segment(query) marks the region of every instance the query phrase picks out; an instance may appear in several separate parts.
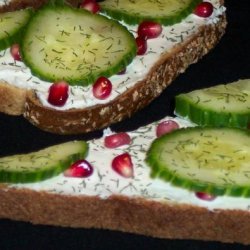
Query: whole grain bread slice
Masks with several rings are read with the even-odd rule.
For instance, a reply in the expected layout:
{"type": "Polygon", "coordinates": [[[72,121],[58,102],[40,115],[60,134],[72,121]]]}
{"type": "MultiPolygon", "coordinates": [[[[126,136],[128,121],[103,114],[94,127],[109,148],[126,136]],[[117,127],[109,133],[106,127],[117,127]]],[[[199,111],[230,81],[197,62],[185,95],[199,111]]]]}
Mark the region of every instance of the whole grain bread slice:
{"type": "MultiPolygon", "coordinates": [[[[76,108],[63,111],[46,107],[41,103],[37,97],[35,92],[31,90],[21,89],[12,86],[5,82],[0,83],[0,96],[2,97],[0,103],[0,111],[9,114],[18,115],[23,114],[26,119],[39,128],[46,131],[59,134],[75,134],[84,133],[100,129],[130,117],[136,112],[143,108],[162,93],[162,92],[178,75],[186,70],[189,65],[196,62],[213,48],[224,34],[226,25],[226,19],[225,14],[219,17],[219,21],[214,24],[206,25],[201,26],[199,30],[185,41],[164,54],[160,58],[149,71],[145,78],[138,82],[114,99],[107,103],[94,105],[86,108],[76,108]],[[16,96],[19,98],[8,98],[8,96],[16,96]]],[[[17,1],[13,8],[20,7],[19,1],[17,1]]],[[[31,1],[24,2],[26,7],[31,1]]],[[[31,6],[38,6],[34,1],[31,6]]],[[[76,0],[72,2],[76,5],[76,0]]]]}
{"type": "Polygon", "coordinates": [[[130,198],[123,196],[114,195],[107,199],[103,199],[95,196],[69,196],[35,191],[27,189],[21,189],[7,188],[1,185],[0,190],[0,218],[10,218],[14,220],[30,222],[34,224],[41,224],[65,227],[78,228],[91,228],[115,230],[153,237],[169,239],[191,239],[207,241],[216,241],[232,243],[250,244],[250,217],[248,211],[236,210],[227,210],[219,209],[214,211],[201,207],[190,205],[176,204],[172,202],[160,202],[152,201],[141,198],[130,198]]]}

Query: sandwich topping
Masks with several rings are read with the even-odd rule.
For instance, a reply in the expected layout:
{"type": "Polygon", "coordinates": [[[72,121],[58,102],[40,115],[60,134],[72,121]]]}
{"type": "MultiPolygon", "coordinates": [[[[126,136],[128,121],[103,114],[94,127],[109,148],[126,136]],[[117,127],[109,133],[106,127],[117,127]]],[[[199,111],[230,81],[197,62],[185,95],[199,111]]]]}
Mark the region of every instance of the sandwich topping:
{"type": "MultiPolygon", "coordinates": [[[[115,147],[107,147],[107,137],[117,135],[108,129],[104,130],[103,138],[88,141],[89,150],[84,164],[92,165],[91,175],[77,178],[71,178],[73,169],[78,174],[77,170],[71,168],[67,171],[47,180],[33,183],[19,184],[11,184],[10,187],[21,188],[26,188],[37,191],[42,191],[66,195],[89,196],[97,196],[103,199],[108,198],[113,195],[124,195],[133,198],[143,198],[149,200],[179,204],[185,204],[203,207],[213,210],[216,209],[233,209],[250,210],[250,198],[227,196],[228,195],[220,196],[209,194],[204,191],[187,190],[186,188],[175,186],[170,182],[157,178],[152,178],[151,174],[151,170],[145,160],[146,154],[149,150],[151,143],[157,139],[157,129],[160,124],[169,123],[171,128],[173,123],[178,124],[178,128],[170,131],[177,131],[189,127],[195,127],[196,125],[184,119],[176,117],[165,117],[164,119],[142,127],[134,131],[127,132],[125,137],[130,139],[126,139],[126,143],[122,143],[115,147]]],[[[245,137],[245,143],[249,143],[249,139],[245,137]]],[[[226,158],[224,164],[230,165],[226,158]]],[[[249,154],[245,151],[245,155],[249,158],[249,154]]],[[[164,136],[158,138],[164,141],[164,136]]],[[[220,157],[219,152],[215,157],[220,157]]],[[[241,157],[240,161],[245,161],[241,157]]],[[[169,135],[173,134],[168,131],[169,135]]],[[[188,157],[185,161],[189,161],[188,157]]],[[[244,149],[249,150],[249,147],[244,149]]],[[[191,143],[189,147],[193,146],[191,143]]],[[[204,152],[204,158],[206,153],[204,152]]],[[[224,160],[220,158],[220,161],[224,160]]]]}

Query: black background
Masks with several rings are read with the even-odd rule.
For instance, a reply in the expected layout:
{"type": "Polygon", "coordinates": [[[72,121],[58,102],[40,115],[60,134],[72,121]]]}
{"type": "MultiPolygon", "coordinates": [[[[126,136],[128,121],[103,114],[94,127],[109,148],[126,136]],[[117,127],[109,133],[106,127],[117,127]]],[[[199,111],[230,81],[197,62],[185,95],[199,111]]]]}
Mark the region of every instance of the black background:
{"type": "MultiPolygon", "coordinates": [[[[226,0],[228,23],[227,32],[215,49],[196,64],[192,65],[185,73],[180,76],[153,103],[127,120],[113,126],[113,130],[131,130],[155,120],[162,118],[166,115],[173,115],[173,99],[176,94],[189,91],[195,89],[233,81],[243,78],[250,78],[249,36],[250,30],[250,4],[249,0],[226,0]]],[[[0,220],[0,249],[86,249],[90,250],[103,249],[117,249],[121,250],[126,249],[155,249],[159,250],[180,249],[190,250],[205,249],[241,250],[246,249],[250,249],[250,247],[236,244],[224,244],[216,242],[208,242],[188,240],[172,240],[158,239],[130,234],[110,231],[106,230],[84,229],[75,229],[46,226],[32,225],[28,223],[20,222],[15,222],[8,220],[0,220]]],[[[39,130],[31,125],[21,117],[13,117],[0,114],[0,156],[9,154],[26,152],[57,143],[73,139],[88,139],[101,136],[101,131],[94,132],[86,135],[76,136],[63,136],[50,134],[39,130]]]]}

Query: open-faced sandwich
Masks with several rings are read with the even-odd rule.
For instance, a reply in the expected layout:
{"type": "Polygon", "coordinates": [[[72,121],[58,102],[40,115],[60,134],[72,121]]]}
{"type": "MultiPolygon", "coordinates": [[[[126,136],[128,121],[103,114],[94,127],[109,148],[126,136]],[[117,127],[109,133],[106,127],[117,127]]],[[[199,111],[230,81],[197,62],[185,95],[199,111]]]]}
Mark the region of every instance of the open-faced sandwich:
{"type": "Polygon", "coordinates": [[[203,1],[199,0],[171,1],[117,1],[107,0],[99,2],[91,1],[85,1],[81,3],[74,1],[13,1],[1,1],[0,72],[0,111],[12,115],[24,115],[31,123],[45,131],[61,134],[79,134],[103,128],[129,117],[137,111],[143,108],[159,95],[178,75],[186,70],[189,65],[196,62],[216,45],[224,33],[226,25],[225,8],[220,0],[203,1]]]}

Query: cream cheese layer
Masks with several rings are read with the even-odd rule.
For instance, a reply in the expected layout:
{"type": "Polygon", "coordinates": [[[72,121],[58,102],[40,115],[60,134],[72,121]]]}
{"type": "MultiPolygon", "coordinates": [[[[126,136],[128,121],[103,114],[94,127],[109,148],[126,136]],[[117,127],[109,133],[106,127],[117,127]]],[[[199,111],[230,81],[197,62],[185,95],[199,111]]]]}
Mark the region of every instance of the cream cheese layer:
{"type": "Polygon", "coordinates": [[[21,184],[11,185],[11,187],[20,188],[26,188],[37,191],[42,191],[64,195],[81,196],[97,196],[102,199],[106,199],[113,195],[123,195],[132,198],[143,198],[151,201],[168,202],[175,204],[187,204],[206,208],[210,210],[219,209],[231,209],[250,210],[250,198],[237,198],[226,196],[217,196],[213,201],[208,201],[197,198],[194,192],[186,190],[182,188],[175,187],[170,184],[159,179],[151,179],[149,166],[145,163],[146,153],[152,142],[156,137],[156,127],[161,121],[172,120],[176,121],[180,127],[187,127],[195,125],[183,119],[178,118],[166,117],[163,120],[141,127],[134,131],[128,132],[132,140],[131,144],[114,149],[106,148],[104,142],[105,135],[112,132],[108,130],[104,130],[104,137],[88,141],[89,147],[89,152],[86,160],[91,163],[94,169],[93,173],[90,177],[84,178],[65,177],[63,174],[45,181],[29,184],[21,184]],[[133,177],[129,178],[122,177],[111,168],[111,163],[115,156],[119,155],[126,152],[129,153],[133,163],[134,173],[133,177]]]}

